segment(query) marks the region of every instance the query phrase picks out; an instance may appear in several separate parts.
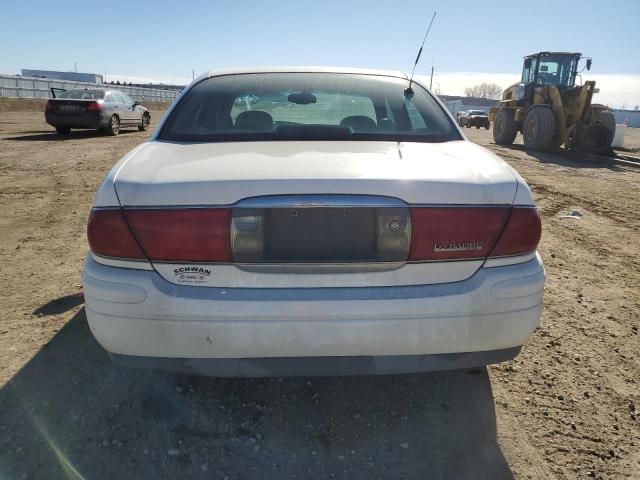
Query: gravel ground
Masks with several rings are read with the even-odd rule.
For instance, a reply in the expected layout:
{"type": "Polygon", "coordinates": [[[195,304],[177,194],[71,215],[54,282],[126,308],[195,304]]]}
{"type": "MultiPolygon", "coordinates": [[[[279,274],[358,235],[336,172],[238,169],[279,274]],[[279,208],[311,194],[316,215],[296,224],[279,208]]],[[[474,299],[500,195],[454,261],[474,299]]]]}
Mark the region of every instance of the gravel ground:
{"type": "MultiPolygon", "coordinates": [[[[519,146],[504,148],[492,144],[490,130],[464,130],[471,140],[488,147],[518,169],[532,187],[542,215],[544,232],[540,248],[548,274],[542,323],[516,360],[480,370],[383,377],[237,380],[188,377],[115,368],[92,337],[86,324],[80,282],[81,263],[87,250],[84,228],[96,186],[120,156],[150,135],[132,130],[113,138],[82,131],[60,140],[42,120],[42,113],[1,112],[0,117],[0,280],[5,287],[0,294],[0,479],[220,478],[505,479],[640,478],[640,396],[639,283],[640,177],[638,169],[607,163],[594,163],[563,153],[529,155],[519,146]],[[578,211],[581,219],[563,218],[564,212],[578,211]]],[[[630,128],[627,147],[639,146],[640,135],[630,128]]]]}

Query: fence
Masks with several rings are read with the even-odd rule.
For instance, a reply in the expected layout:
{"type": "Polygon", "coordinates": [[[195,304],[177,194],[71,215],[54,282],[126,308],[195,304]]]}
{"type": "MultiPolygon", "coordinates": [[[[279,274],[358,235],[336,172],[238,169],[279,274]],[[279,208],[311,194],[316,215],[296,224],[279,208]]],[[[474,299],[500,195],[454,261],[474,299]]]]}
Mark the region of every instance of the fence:
{"type": "Polygon", "coordinates": [[[126,93],[136,100],[140,101],[155,102],[172,102],[179,93],[179,90],[169,90],[119,85],[84,83],[84,82],[68,81],[0,74],[0,97],[23,98],[51,98],[51,88],[71,89],[74,88],[110,88],[121,91],[126,93]]]}

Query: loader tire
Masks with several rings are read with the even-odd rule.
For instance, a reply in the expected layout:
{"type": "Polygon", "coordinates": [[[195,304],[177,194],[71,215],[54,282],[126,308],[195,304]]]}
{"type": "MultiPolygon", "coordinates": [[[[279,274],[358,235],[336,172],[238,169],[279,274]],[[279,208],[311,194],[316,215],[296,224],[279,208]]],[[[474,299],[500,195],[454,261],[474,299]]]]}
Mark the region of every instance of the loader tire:
{"type": "Polygon", "coordinates": [[[550,148],[559,148],[562,146],[563,142],[562,136],[560,135],[554,135],[552,139],[550,144],[550,148]]]}
{"type": "Polygon", "coordinates": [[[587,126],[581,126],[576,129],[572,143],[572,148],[589,153],[600,154],[605,154],[611,151],[611,144],[613,137],[612,131],[601,123],[597,122],[587,126]]]}
{"type": "Polygon", "coordinates": [[[600,111],[595,114],[594,117],[595,120],[600,122],[606,128],[611,131],[611,140],[615,135],[616,125],[615,118],[613,114],[607,111],[600,111]]]}
{"type": "Polygon", "coordinates": [[[493,137],[496,144],[503,145],[510,145],[514,142],[518,129],[514,118],[515,114],[514,110],[510,109],[500,109],[496,115],[493,128],[493,137]]]}
{"type": "Polygon", "coordinates": [[[525,147],[530,149],[543,151],[550,149],[555,132],[555,118],[552,110],[548,106],[542,105],[535,105],[530,108],[525,117],[523,124],[523,139],[525,147]]]}

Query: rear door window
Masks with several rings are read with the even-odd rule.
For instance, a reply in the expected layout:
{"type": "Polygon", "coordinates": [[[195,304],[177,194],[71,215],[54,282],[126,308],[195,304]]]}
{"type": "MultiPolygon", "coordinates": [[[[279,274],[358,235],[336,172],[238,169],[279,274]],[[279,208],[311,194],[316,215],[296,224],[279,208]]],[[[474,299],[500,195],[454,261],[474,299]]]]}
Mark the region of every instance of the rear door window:
{"type": "Polygon", "coordinates": [[[118,93],[119,92],[110,92],[111,103],[119,104],[123,102],[122,101],[118,93]]]}
{"type": "Polygon", "coordinates": [[[93,100],[100,100],[104,98],[105,92],[101,90],[79,89],[74,89],[60,92],[56,94],[56,98],[65,99],[93,100]]]}
{"type": "Polygon", "coordinates": [[[124,103],[128,105],[133,105],[134,102],[132,98],[125,93],[121,92],[120,93],[120,94],[123,100],[123,104],[124,103]]]}

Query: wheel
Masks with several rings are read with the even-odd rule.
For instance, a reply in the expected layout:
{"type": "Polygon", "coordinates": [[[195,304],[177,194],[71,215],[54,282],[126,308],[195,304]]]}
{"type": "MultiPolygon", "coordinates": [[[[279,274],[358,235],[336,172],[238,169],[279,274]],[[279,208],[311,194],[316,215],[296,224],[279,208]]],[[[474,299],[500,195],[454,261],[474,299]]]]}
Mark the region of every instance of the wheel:
{"type": "Polygon", "coordinates": [[[525,147],[536,150],[545,150],[550,147],[555,133],[555,118],[552,110],[548,106],[542,105],[535,105],[530,108],[525,117],[523,125],[523,138],[525,147]]]}
{"type": "Polygon", "coordinates": [[[576,128],[572,143],[572,147],[578,150],[598,154],[607,154],[611,149],[611,143],[613,138],[613,134],[610,129],[600,123],[596,123],[586,126],[582,125],[576,128]]]}
{"type": "Polygon", "coordinates": [[[595,113],[594,118],[597,122],[598,121],[605,127],[611,131],[611,140],[613,140],[614,135],[615,137],[616,125],[615,118],[613,114],[607,111],[602,111],[595,113]]]}
{"type": "Polygon", "coordinates": [[[485,128],[487,131],[490,127],[490,124],[488,123],[485,124],[485,128]]]}
{"type": "Polygon", "coordinates": [[[120,132],[120,120],[118,116],[114,114],[111,118],[110,121],[107,131],[108,134],[114,136],[118,135],[120,132]]]}
{"type": "Polygon", "coordinates": [[[69,134],[70,132],[70,128],[66,127],[55,127],[57,133],[63,135],[69,134]]]}
{"type": "Polygon", "coordinates": [[[557,148],[561,147],[563,143],[562,138],[562,136],[558,135],[554,135],[549,146],[551,148],[557,148]]]}
{"type": "Polygon", "coordinates": [[[480,125],[476,123],[475,127],[477,128],[475,129],[479,129],[480,127],[480,125]]]}
{"type": "Polygon", "coordinates": [[[150,122],[150,117],[148,113],[144,113],[142,119],[142,124],[138,126],[138,130],[140,131],[144,131],[148,130],[150,122]]]}
{"type": "Polygon", "coordinates": [[[493,133],[493,137],[496,144],[503,145],[509,145],[513,143],[517,134],[517,125],[514,119],[515,112],[511,109],[503,109],[505,108],[499,110],[494,120],[493,133]]]}

